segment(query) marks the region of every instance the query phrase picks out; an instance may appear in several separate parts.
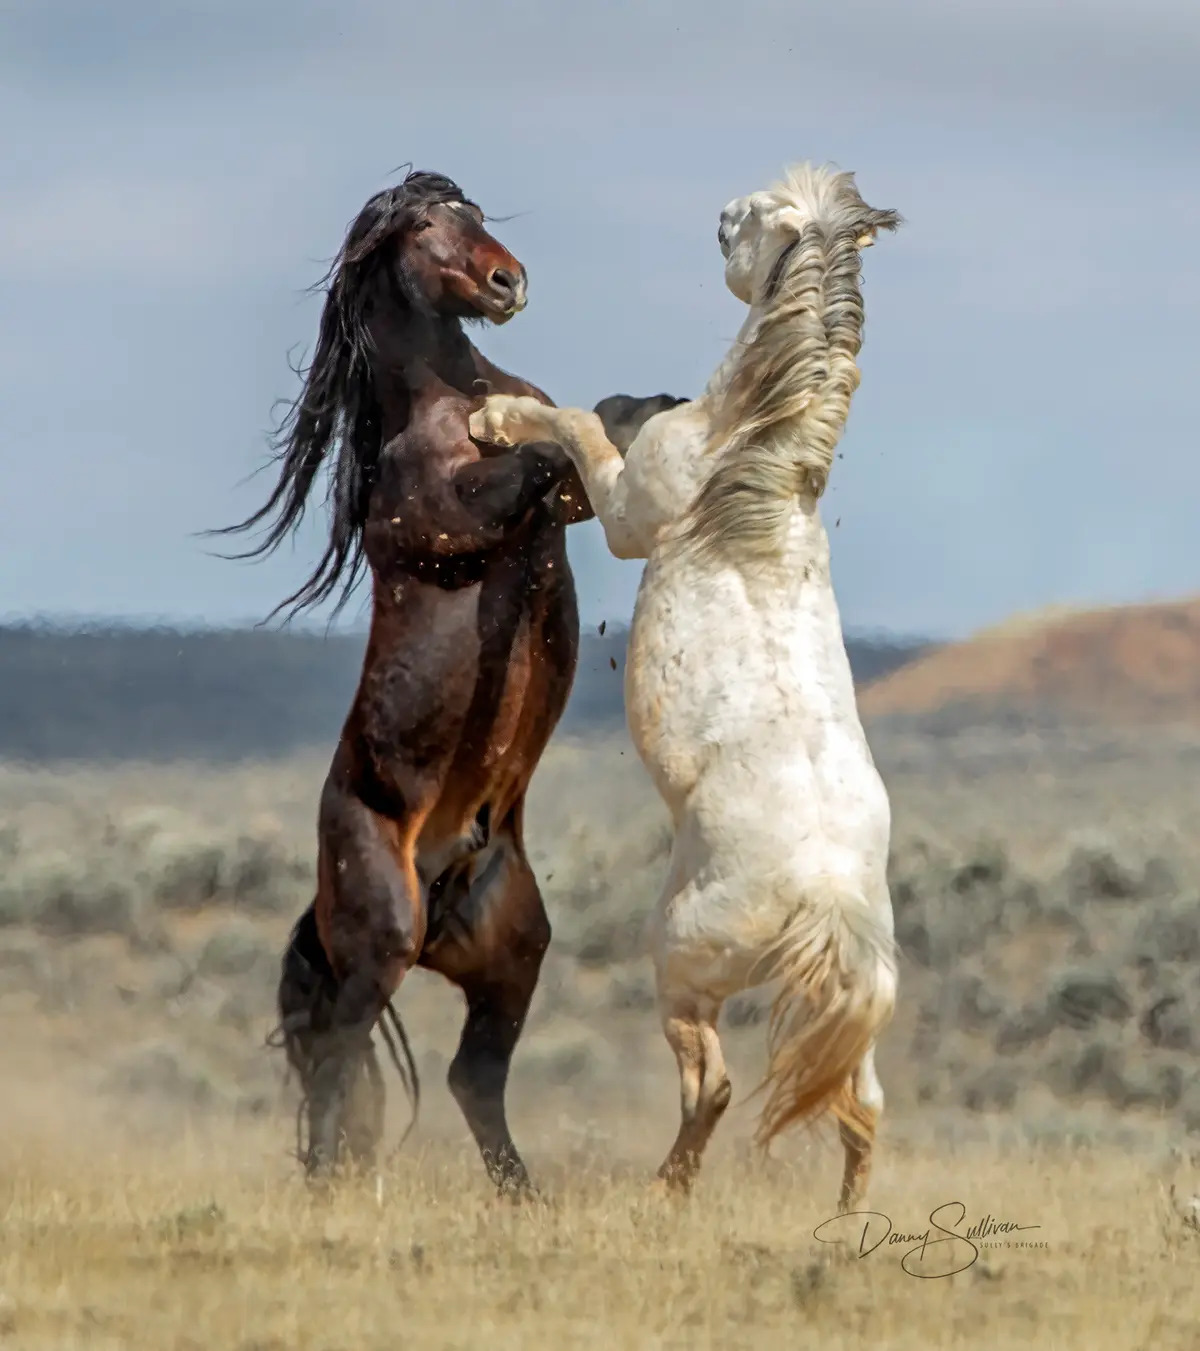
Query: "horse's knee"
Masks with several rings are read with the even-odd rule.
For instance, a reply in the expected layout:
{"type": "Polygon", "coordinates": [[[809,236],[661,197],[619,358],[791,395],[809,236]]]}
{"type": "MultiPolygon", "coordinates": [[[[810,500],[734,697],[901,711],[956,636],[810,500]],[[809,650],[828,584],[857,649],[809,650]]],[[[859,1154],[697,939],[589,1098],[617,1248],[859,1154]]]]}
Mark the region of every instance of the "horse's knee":
{"type": "Polygon", "coordinates": [[[510,968],[501,979],[477,985],[468,981],[463,987],[468,1000],[468,1011],[459,1046],[448,1070],[447,1081],[451,1093],[469,1118],[473,1104],[502,1097],[506,1083],[513,1053],[519,1040],[537,981],[537,968],[535,964],[517,972],[510,968]]]}

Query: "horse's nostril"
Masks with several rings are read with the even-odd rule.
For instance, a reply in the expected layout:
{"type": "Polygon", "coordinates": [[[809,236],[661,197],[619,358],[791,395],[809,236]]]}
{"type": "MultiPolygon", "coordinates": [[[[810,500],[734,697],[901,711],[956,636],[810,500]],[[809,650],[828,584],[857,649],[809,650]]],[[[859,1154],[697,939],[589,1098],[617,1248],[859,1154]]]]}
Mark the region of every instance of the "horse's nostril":
{"type": "Polygon", "coordinates": [[[517,290],[517,278],[510,272],[501,268],[497,268],[491,273],[490,282],[496,290],[513,293],[517,290]]]}

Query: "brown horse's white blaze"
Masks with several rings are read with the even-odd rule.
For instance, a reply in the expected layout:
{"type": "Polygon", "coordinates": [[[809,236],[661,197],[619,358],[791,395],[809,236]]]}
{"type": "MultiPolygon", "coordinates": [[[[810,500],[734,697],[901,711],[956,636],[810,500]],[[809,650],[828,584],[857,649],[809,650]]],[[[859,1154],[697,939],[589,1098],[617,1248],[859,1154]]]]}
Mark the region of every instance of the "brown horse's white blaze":
{"type": "Polygon", "coordinates": [[[874,1067],[874,1045],[893,1013],[897,985],[892,910],[886,881],[891,807],[862,730],[829,571],[829,545],[818,508],[859,375],[856,360],[862,338],[860,250],[900,217],[868,207],[848,175],[804,165],[773,188],[730,203],[722,213],[719,234],[728,288],[750,308],[737,342],[698,400],[651,416],[622,457],[595,416],[498,395],[472,418],[472,432],[503,446],[554,438],[570,453],[615,556],[648,559],[636,604],[626,668],[626,707],[632,737],[672,816],[675,836],[668,876],[649,929],[664,1031],[679,1063],[682,1126],[659,1174],[671,1185],[689,1187],[709,1138],[730,1101],[730,1084],[717,1032],[718,1013],[731,994],[771,980],[778,986],[768,1034],[768,1065],[758,1139],[764,1147],[785,1128],[831,1110],[839,1122],[846,1158],[841,1204],[850,1207],[863,1196],[883,1095],[874,1067]]]}

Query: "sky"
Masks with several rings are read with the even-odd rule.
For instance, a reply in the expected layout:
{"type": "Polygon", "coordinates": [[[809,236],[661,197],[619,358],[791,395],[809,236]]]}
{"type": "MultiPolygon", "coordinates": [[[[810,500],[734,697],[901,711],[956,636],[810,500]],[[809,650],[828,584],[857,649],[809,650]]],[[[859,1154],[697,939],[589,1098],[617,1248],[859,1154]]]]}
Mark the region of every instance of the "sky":
{"type": "MultiPolygon", "coordinates": [[[[493,228],[530,271],[530,307],[506,328],[478,333],[482,350],[566,404],[588,407],[612,392],[698,394],[737,331],[744,311],[723,287],[716,218],[727,199],[768,185],[789,162],[810,158],[853,170],[868,203],[901,211],[906,225],[864,255],[866,326],[862,380],[823,507],[845,628],[951,638],[1040,605],[1132,602],[1200,591],[1200,468],[1195,415],[1200,297],[1200,6],[1193,0],[856,0],[798,5],[794,0],[616,0],[570,7],[561,0],[444,0],[420,7],[387,0],[106,0],[0,0],[0,599],[2,616],[220,624],[258,621],[304,577],[320,551],[321,499],[292,547],[261,563],[224,561],[198,532],[244,518],[270,491],[267,439],[278,404],[298,390],[288,362],[311,352],[321,298],[309,295],[362,203],[411,164],[449,174],[492,216],[513,216],[493,228]]],[[[571,528],[570,549],[585,624],[629,619],[642,565],[611,559],[597,523],[571,528]]],[[[361,624],[369,601],[364,588],[341,622],[361,624]]]]}

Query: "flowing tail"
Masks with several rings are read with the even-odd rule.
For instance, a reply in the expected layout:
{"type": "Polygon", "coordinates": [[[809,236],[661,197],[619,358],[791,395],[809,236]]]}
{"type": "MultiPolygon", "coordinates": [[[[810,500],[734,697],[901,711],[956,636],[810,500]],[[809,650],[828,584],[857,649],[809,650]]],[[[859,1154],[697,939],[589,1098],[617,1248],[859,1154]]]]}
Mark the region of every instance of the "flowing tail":
{"type": "Polygon", "coordinates": [[[805,903],[765,958],[768,969],[763,979],[782,982],[771,1011],[768,1034],[768,1067],[760,1089],[768,1092],[756,1134],[756,1144],[765,1149],[777,1135],[798,1121],[811,1120],[827,1110],[858,1135],[869,1134],[873,1126],[853,1090],[851,1075],[892,1016],[896,990],[896,960],[893,934],[862,896],[849,891],[835,879],[826,879],[809,890],[805,903]]]}
{"type": "Polygon", "coordinates": [[[739,560],[778,557],[786,538],[797,494],[807,492],[818,498],[823,492],[861,375],[855,361],[862,344],[864,314],[861,290],[861,252],[880,230],[896,230],[902,221],[897,212],[870,208],[859,195],[852,174],[806,164],[792,168],[771,193],[803,222],[793,240],[784,247],[754,303],[761,317],[752,337],[737,354],[729,381],[715,405],[709,449],[721,453],[716,468],[690,508],[682,538],[701,549],[716,548],[739,560]]]}

